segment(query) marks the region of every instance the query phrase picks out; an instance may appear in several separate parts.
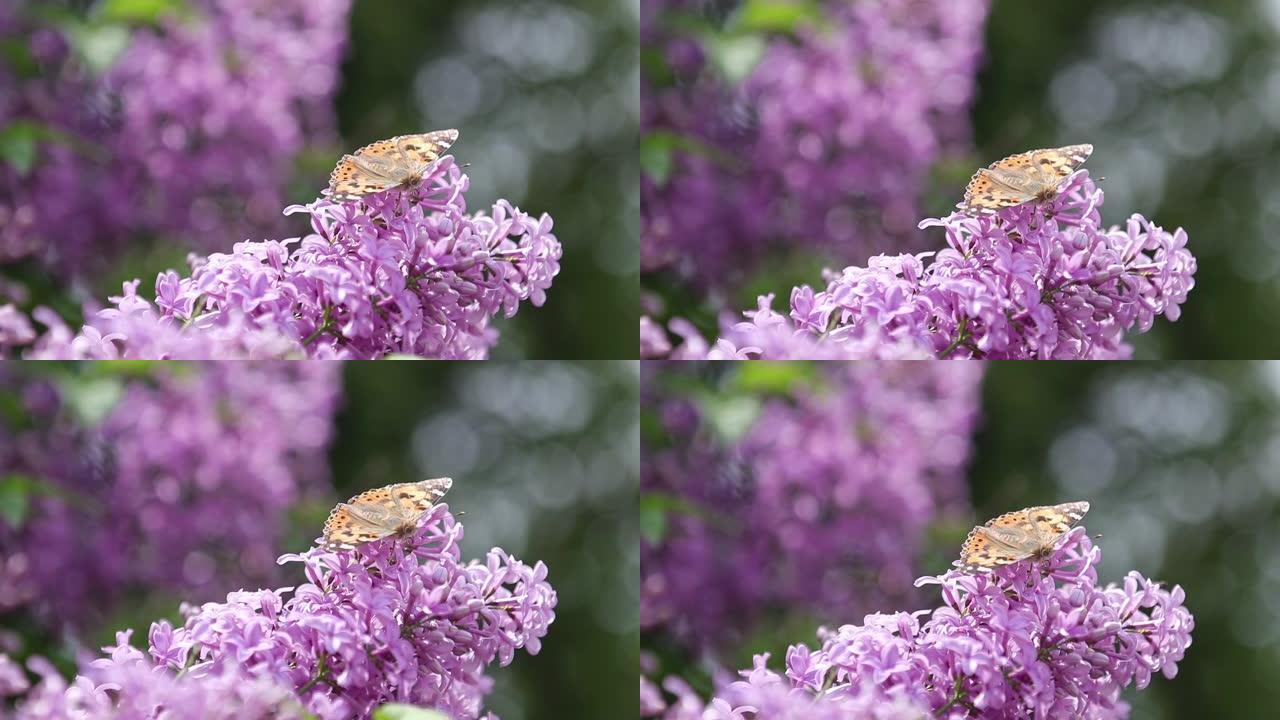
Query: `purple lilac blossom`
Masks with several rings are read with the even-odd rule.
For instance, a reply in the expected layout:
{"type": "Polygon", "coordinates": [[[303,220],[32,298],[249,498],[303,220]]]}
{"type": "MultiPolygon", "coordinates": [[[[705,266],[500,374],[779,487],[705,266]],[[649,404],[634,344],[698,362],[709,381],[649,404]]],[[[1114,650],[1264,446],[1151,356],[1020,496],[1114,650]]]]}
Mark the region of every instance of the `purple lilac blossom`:
{"type": "Polygon", "coordinates": [[[22,669],[4,653],[0,653],[0,699],[24,693],[30,688],[30,683],[22,669]]]}
{"type": "MultiPolygon", "coordinates": [[[[666,357],[671,353],[672,347],[666,335],[649,316],[645,315],[640,317],[640,358],[645,359],[666,357]]],[[[13,335],[17,337],[22,337],[30,333],[30,323],[22,324],[26,320],[20,315],[11,318],[12,313],[8,312],[10,306],[0,307],[0,343],[4,343],[4,338],[13,335]]]]}
{"type": "Polygon", "coordinates": [[[10,260],[34,255],[40,262],[80,275],[98,266],[139,236],[162,236],[202,250],[227,248],[235,239],[284,229],[279,213],[296,158],[307,144],[334,142],[333,96],[346,35],[350,0],[284,0],[267,4],[245,0],[193,0],[184,4],[191,14],[162,18],[153,25],[128,26],[128,46],[104,69],[90,69],[75,53],[63,29],[32,19],[28,0],[20,0],[0,12],[0,35],[24,46],[38,71],[31,77],[0,61],[0,84],[18,89],[0,100],[0,127],[18,121],[39,123],[62,134],[42,139],[30,174],[0,162],[0,258],[10,260]]]}
{"type": "Polygon", "coordinates": [[[793,687],[786,679],[766,667],[768,653],[755,657],[754,669],[740,673],[746,679],[725,684],[711,703],[705,703],[687,683],[678,677],[667,677],[662,686],[674,699],[668,705],[665,697],[651,698],[648,707],[642,702],[641,717],[660,717],[665,720],[926,720],[931,717],[927,710],[900,688],[886,690],[869,683],[843,688],[841,693],[819,697],[810,690],[793,687]]]}
{"type": "Polygon", "coordinates": [[[768,656],[758,656],[753,670],[741,672],[744,680],[726,687],[701,716],[683,708],[695,703],[677,680],[666,685],[681,700],[666,712],[668,720],[697,717],[748,719],[789,716],[754,710],[784,696],[813,707],[813,717],[832,716],[848,698],[861,696],[869,685],[881,693],[893,693],[927,710],[927,717],[962,719],[1080,718],[1103,720],[1128,717],[1129,707],[1120,697],[1126,687],[1145,688],[1156,673],[1173,678],[1190,642],[1194,623],[1180,586],[1167,589],[1133,571],[1118,585],[1099,586],[1095,567],[1102,555],[1082,527],[1075,529],[1047,559],[1002,567],[989,574],[969,574],[953,569],[940,576],[919,578],[917,585],[941,585],[943,605],[933,610],[866,615],[862,624],[819,630],[820,648],[794,645],[787,651],[785,677],[764,667],[768,656]]]}
{"type": "Polygon", "coordinates": [[[1193,283],[1197,265],[1182,228],[1171,233],[1134,213],[1123,227],[1103,228],[1099,214],[1104,195],[1084,170],[1067,180],[1057,198],[1043,205],[1034,202],[977,218],[960,213],[920,222],[920,228],[943,227],[947,247],[936,253],[872,257],[867,266],[826,272],[827,288],[817,292],[805,285],[791,291],[789,319],[771,309],[772,296],[761,297],[758,311],[745,313],[749,322],[722,321],[722,337],[711,346],[687,323],[671,328],[686,341],[671,352],[675,358],[724,357],[743,359],[830,357],[841,351],[828,347],[846,345],[847,358],[879,358],[898,353],[944,358],[1015,359],[1123,359],[1132,355],[1125,333],[1148,331],[1160,315],[1176,322],[1193,283]]]}
{"type": "Polygon", "coordinates": [[[773,248],[802,245],[820,249],[823,255],[853,262],[876,250],[919,248],[922,239],[913,230],[931,169],[943,158],[967,153],[970,133],[967,119],[982,51],[982,32],[989,5],[987,0],[840,2],[833,0],[815,3],[822,17],[814,23],[802,22],[793,34],[766,36],[763,56],[741,83],[731,87],[715,68],[711,50],[688,29],[690,16],[714,27],[705,3],[682,0],[643,3],[641,26],[642,45],[663,63],[664,71],[642,77],[642,127],[648,137],[676,137],[669,178],[642,177],[642,267],[646,272],[668,267],[702,287],[731,287],[773,248]]]}
{"type": "Polygon", "coordinates": [[[820,365],[816,384],[764,402],[761,412],[737,441],[725,442],[714,436],[700,410],[686,399],[662,396],[660,373],[680,373],[683,363],[646,365],[644,405],[656,414],[673,446],[659,449],[643,446],[642,494],[667,500],[666,531],[659,543],[641,542],[641,624],[648,632],[658,628],[692,647],[721,645],[779,608],[810,610],[822,617],[840,617],[913,596],[916,558],[926,526],[940,518],[968,513],[963,475],[979,413],[980,364],[885,363],[820,365]]]}
{"type": "MultiPolygon", "coordinates": [[[[232,592],[224,602],[185,608],[185,625],[176,628],[164,621],[151,624],[146,658],[128,645],[129,633],[121,633],[107,656],[91,663],[71,688],[52,687],[35,692],[19,708],[16,720],[40,720],[62,716],[44,708],[120,684],[116,707],[153,708],[182,695],[178,690],[190,686],[198,697],[212,698],[234,681],[226,678],[230,671],[252,682],[236,700],[252,708],[300,706],[320,720],[367,718],[380,704],[399,702],[437,709],[458,720],[484,717],[483,701],[493,685],[487,669],[511,663],[518,649],[536,655],[554,617],[556,594],[547,581],[547,568],[540,562],[528,566],[496,547],[482,560],[462,561],[458,544],[464,530],[443,504],[428,511],[413,534],[336,552],[315,548],[300,555],[283,555],[280,563],[301,562],[307,581],[293,588],[232,592]]],[[[152,715],[114,714],[109,702],[86,718],[144,718],[152,715]]],[[[181,707],[199,708],[181,700],[181,707]]]]}
{"type": "Polygon", "coordinates": [[[202,720],[303,720],[308,716],[291,691],[270,681],[246,676],[229,663],[177,676],[154,667],[138,650],[127,645],[130,632],[118,633],[117,647],[109,648],[111,659],[98,660],[70,684],[44,658],[34,658],[28,663],[40,679],[34,690],[21,700],[15,713],[7,715],[0,709],[0,717],[10,717],[14,720],[61,720],[68,717],[83,720],[152,720],[156,718],[196,718],[202,720]]]}
{"type": "Polygon", "coordinates": [[[300,239],[238,243],[232,253],[193,259],[189,277],[168,271],[157,277],[154,302],[137,295],[137,281],[125,284],[123,295],[111,298],[112,306],[93,314],[79,333],[74,333],[45,309],[35,317],[49,328],[25,354],[30,358],[52,359],[284,357],[371,359],[395,353],[446,359],[483,359],[499,337],[489,322],[498,315],[512,317],[524,300],[540,307],[559,268],[561,249],[549,216],[532,217],[500,199],[489,213],[468,213],[464,196],[470,182],[449,155],[437,162],[419,186],[407,191],[393,190],[344,203],[322,199],[286,212],[310,214],[313,233],[300,239]]]}
{"type": "Polygon", "coordinates": [[[24,609],[39,622],[55,628],[88,626],[141,588],[163,588],[204,597],[246,581],[259,582],[278,577],[274,558],[288,509],[306,495],[323,495],[328,482],[325,458],[339,395],[339,369],[322,364],[277,362],[155,367],[145,377],[120,379],[119,396],[100,420],[86,420],[75,409],[75,398],[113,384],[113,379],[47,378],[14,368],[6,369],[0,384],[28,420],[0,427],[0,474],[32,478],[28,515],[15,527],[0,519],[0,611],[24,609]],[[73,388],[64,383],[89,383],[73,388]]]}

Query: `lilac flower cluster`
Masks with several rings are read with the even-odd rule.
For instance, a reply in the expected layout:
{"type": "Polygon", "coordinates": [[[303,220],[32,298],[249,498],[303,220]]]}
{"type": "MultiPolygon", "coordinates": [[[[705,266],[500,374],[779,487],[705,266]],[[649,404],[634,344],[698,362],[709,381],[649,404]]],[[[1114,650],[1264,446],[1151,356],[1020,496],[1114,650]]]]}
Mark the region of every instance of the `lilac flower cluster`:
{"type": "MultiPolygon", "coordinates": [[[[499,337],[489,323],[497,315],[513,316],[524,300],[540,306],[558,270],[561,250],[548,215],[534,218],[501,200],[487,213],[468,213],[464,196],[469,181],[449,155],[436,163],[421,185],[405,192],[395,190],[344,203],[323,199],[287,211],[311,214],[314,233],[298,240],[238,243],[233,252],[194,259],[188,278],[171,271],[157,277],[154,303],[136,294],[138,282],[126,283],[123,295],[112,298],[113,306],[98,312],[75,334],[50,311],[40,309],[35,317],[50,329],[25,352],[31,358],[111,359],[116,358],[294,357],[368,359],[395,353],[447,359],[483,359],[499,337]]],[[[22,338],[25,329],[17,325],[6,334],[22,338]]]]}
{"type": "MultiPolygon", "coordinates": [[[[185,11],[146,22],[82,31],[51,21],[30,0],[16,0],[0,10],[0,35],[30,67],[0,62],[0,85],[17,90],[0,98],[0,129],[18,122],[40,126],[36,155],[28,170],[0,162],[0,259],[9,260],[30,256],[67,271],[83,275],[141,235],[172,238],[202,249],[226,248],[233,239],[282,229],[279,213],[297,156],[308,143],[332,141],[334,121],[331,100],[336,87],[351,0],[284,0],[267,4],[245,0],[192,0],[178,4],[185,11]],[[127,33],[127,43],[118,55],[86,62],[76,37],[108,38],[111,30],[127,33]]],[[[102,53],[102,42],[88,51],[102,53]]]]}
{"type": "Polygon", "coordinates": [[[1047,559],[999,568],[990,574],[970,575],[954,569],[939,577],[922,577],[916,584],[941,584],[943,605],[931,611],[867,615],[862,624],[819,631],[822,647],[793,646],[787,651],[785,677],[765,668],[766,655],[698,715],[698,702],[678,680],[666,684],[679,701],[656,712],[652,693],[648,699],[649,715],[664,713],[668,720],[691,718],[838,717],[847,704],[889,696],[918,709],[889,717],[984,718],[1125,718],[1129,707],[1119,696],[1126,687],[1145,688],[1157,672],[1171,679],[1191,642],[1194,623],[1179,585],[1169,590],[1133,571],[1121,585],[1099,586],[1095,569],[1101,553],[1079,527],[1047,559]]]}
{"type": "Polygon", "coordinates": [[[768,653],[756,656],[753,670],[741,673],[747,679],[725,684],[709,703],[704,702],[687,682],[676,676],[666,677],[661,686],[674,698],[670,703],[650,681],[642,677],[642,684],[648,683],[647,697],[642,697],[641,717],[661,717],[665,720],[846,720],[926,720],[931,715],[900,687],[887,690],[872,684],[849,685],[830,695],[818,695],[806,689],[795,688],[783,677],[767,669],[768,653]]]}
{"type": "Polygon", "coordinates": [[[827,273],[827,287],[820,292],[804,285],[791,291],[789,318],[771,309],[772,296],[761,297],[758,310],[746,313],[747,322],[723,322],[722,337],[711,347],[687,324],[672,326],[686,341],[671,352],[676,358],[879,358],[918,355],[942,358],[1025,359],[1113,359],[1129,357],[1133,349],[1124,341],[1127,331],[1149,331],[1158,315],[1176,321],[1193,283],[1197,262],[1186,246],[1187,237],[1182,228],[1170,233],[1135,213],[1123,227],[1103,228],[1099,212],[1104,194],[1083,170],[1068,180],[1054,201],[1008,208],[990,216],[973,217],[960,213],[921,222],[920,227],[943,227],[948,247],[936,253],[873,257],[867,266],[827,273]]]}
{"type": "Polygon", "coordinates": [[[914,363],[836,364],[814,366],[817,383],[764,401],[758,414],[738,440],[724,441],[713,433],[704,412],[686,400],[663,393],[665,377],[681,372],[686,363],[646,364],[644,406],[659,418],[671,447],[643,446],[642,497],[665,508],[666,531],[657,542],[641,542],[641,627],[659,629],[691,646],[720,645],[776,608],[811,610],[825,616],[845,615],[913,595],[916,556],[925,526],[943,516],[966,513],[963,476],[977,415],[982,367],[974,364],[932,365],[914,363]]]}
{"type": "MultiPolygon", "coordinates": [[[[919,246],[920,238],[912,232],[931,168],[941,159],[968,150],[968,107],[974,94],[988,0],[841,2],[830,0],[809,4],[821,16],[798,22],[791,33],[769,33],[749,25],[718,28],[705,3],[688,0],[666,0],[643,3],[640,35],[646,52],[655,60],[641,82],[643,142],[667,155],[665,176],[642,178],[642,269],[671,268],[703,287],[732,287],[734,276],[751,269],[772,246],[817,246],[825,255],[853,261],[872,251],[919,246]],[[728,47],[753,31],[766,48],[741,83],[728,82],[717,68],[718,46],[728,47]]],[[[750,21],[731,16],[730,24],[750,21]]]]}
{"type": "Polygon", "coordinates": [[[10,716],[0,710],[0,717],[11,717],[15,720],[35,720],[73,718],[88,720],[148,720],[159,717],[186,717],[204,720],[303,720],[308,716],[291,691],[272,682],[246,676],[229,664],[180,676],[158,671],[135,649],[127,645],[130,632],[118,633],[118,645],[110,650],[111,658],[97,661],[70,685],[51,664],[37,656],[27,663],[40,679],[35,689],[21,703],[18,711],[10,716]]]}
{"type": "Polygon", "coordinates": [[[152,717],[121,712],[121,708],[196,707],[200,698],[210,699],[212,708],[249,709],[225,717],[264,717],[267,709],[328,720],[364,718],[385,702],[403,702],[437,709],[458,720],[482,717],[483,701],[493,682],[485,672],[492,664],[508,665],[519,648],[535,655],[554,617],[556,598],[543,563],[528,566],[495,547],[483,561],[462,562],[458,544],[464,530],[442,504],[422,518],[416,533],[334,553],[316,548],[301,555],[282,555],[280,562],[302,562],[307,581],[298,587],[231,593],[226,601],[187,609],[185,625],[175,628],[162,621],[150,627],[147,658],[127,645],[128,633],[121,634],[109,657],[96,660],[70,688],[49,677],[19,705],[17,720],[66,717],[60,712],[71,703],[97,701],[85,716],[90,719],[152,717]],[[229,706],[217,693],[228,691],[237,677],[251,680],[231,694],[229,706]],[[179,689],[191,691],[189,701],[179,689]]]}
{"type": "Polygon", "coordinates": [[[325,457],[339,394],[338,369],[321,364],[247,363],[153,367],[143,376],[90,373],[42,374],[15,367],[6,368],[0,382],[8,405],[19,410],[23,419],[10,419],[0,426],[0,476],[23,478],[27,509],[16,524],[0,518],[0,611],[22,609],[50,628],[83,628],[112,611],[141,588],[162,588],[206,596],[242,582],[271,580],[279,574],[273,561],[285,514],[303,495],[322,493],[327,480],[325,457]]]}

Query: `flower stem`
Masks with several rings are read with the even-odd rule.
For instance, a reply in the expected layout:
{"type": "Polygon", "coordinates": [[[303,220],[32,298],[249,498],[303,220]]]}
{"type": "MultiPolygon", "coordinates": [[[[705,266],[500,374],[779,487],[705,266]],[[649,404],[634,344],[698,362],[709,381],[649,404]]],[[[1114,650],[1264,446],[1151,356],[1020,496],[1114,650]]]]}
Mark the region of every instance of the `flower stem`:
{"type": "Polygon", "coordinates": [[[308,691],[324,680],[326,675],[325,660],[326,656],[322,655],[318,658],[316,675],[295,692],[300,698],[308,691]]]}
{"type": "Polygon", "coordinates": [[[324,310],[321,323],[312,334],[302,341],[302,346],[309,346],[324,333],[330,329],[331,315],[332,306],[326,306],[324,310]]]}
{"type": "Polygon", "coordinates": [[[942,717],[944,713],[953,707],[965,701],[965,694],[961,683],[957,682],[955,691],[953,695],[945,705],[933,712],[934,717],[942,717]]]}
{"type": "Polygon", "coordinates": [[[950,345],[938,354],[938,359],[945,359],[961,345],[968,340],[968,318],[966,317],[961,319],[960,323],[957,329],[957,335],[950,345]]]}

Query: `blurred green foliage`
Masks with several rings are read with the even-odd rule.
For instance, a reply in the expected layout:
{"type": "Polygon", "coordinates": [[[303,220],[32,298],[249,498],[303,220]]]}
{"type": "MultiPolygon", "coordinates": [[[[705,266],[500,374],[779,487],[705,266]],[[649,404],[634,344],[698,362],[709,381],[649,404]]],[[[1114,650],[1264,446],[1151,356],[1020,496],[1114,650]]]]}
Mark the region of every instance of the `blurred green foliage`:
{"type": "Polygon", "coordinates": [[[446,716],[438,712],[402,704],[387,704],[374,711],[372,720],[449,720],[446,716]]]}

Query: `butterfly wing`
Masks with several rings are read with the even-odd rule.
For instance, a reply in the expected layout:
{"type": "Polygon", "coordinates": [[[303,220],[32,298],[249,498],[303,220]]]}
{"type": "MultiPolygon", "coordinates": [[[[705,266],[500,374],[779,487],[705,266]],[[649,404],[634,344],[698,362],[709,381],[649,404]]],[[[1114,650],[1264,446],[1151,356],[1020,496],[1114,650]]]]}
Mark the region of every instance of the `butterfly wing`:
{"type": "Polygon", "coordinates": [[[1002,182],[996,174],[987,168],[982,168],[975,173],[966,187],[963,205],[964,211],[970,215],[989,214],[998,210],[1019,205],[1034,199],[1033,195],[1002,182]]]}
{"type": "Polygon", "coordinates": [[[1035,552],[1034,528],[1030,523],[1025,509],[1002,514],[990,520],[982,526],[973,528],[962,547],[961,568],[970,571],[989,570],[994,567],[1017,563],[1029,557],[1035,552]]]}
{"type": "Polygon", "coordinates": [[[325,547],[329,549],[351,547],[395,534],[405,523],[414,523],[445,495],[453,482],[448,478],[436,478],[414,483],[395,484],[369,490],[355,496],[334,508],[324,526],[325,547]]]}
{"type": "Polygon", "coordinates": [[[435,478],[413,483],[405,483],[388,486],[382,489],[389,491],[391,501],[395,504],[397,511],[408,520],[415,522],[442,498],[451,487],[452,482],[450,478],[435,478]]]}
{"type": "Polygon", "coordinates": [[[1094,147],[1090,144],[1080,144],[1051,149],[1040,150],[1031,152],[1033,162],[1037,171],[1047,186],[1056,188],[1068,177],[1083,165],[1091,155],[1094,147]]]}
{"type": "Polygon", "coordinates": [[[972,530],[962,546],[959,568],[967,572],[989,571],[993,568],[1022,561],[1050,547],[1080,521],[1089,510],[1089,502],[1074,502],[1050,506],[1039,506],[1003,514],[972,530]]]}
{"type": "Polygon", "coordinates": [[[353,200],[397,186],[400,181],[383,174],[376,166],[351,155],[346,155],[339,162],[331,174],[329,187],[331,200],[344,201],[353,200]]]}
{"type": "Polygon", "coordinates": [[[1073,527],[1080,522],[1091,506],[1087,501],[1065,503],[1051,506],[1042,506],[1030,508],[1025,511],[1030,522],[1034,525],[1036,532],[1044,545],[1052,545],[1073,527]]]}
{"type": "Polygon", "coordinates": [[[330,198],[340,201],[349,201],[396,187],[415,175],[419,176],[433,162],[439,159],[458,137],[458,131],[450,129],[420,134],[400,136],[371,143],[342,158],[330,176],[330,198]]]}
{"type": "Polygon", "coordinates": [[[342,503],[335,507],[328,516],[323,529],[324,547],[329,550],[349,548],[386,537],[394,533],[394,527],[389,528],[386,523],[373,521],[350,503],[342,503]]]}
{"type": "Polygon", "coordinates": [[[1094,148],[1089,143],[1058,148],[1034,150],[1009,156],[977,171],[966,188],[963,206],[965,212],[972,215],[983,214],[1029,202],[1044,193],[1053,191],[1088,159],[1094,148]]]}
{"type": "Polygon", "coordinates": [[[413,168],[415,172],[421,173],[444,154],[458,138],[459,134],[456,129],[447,129],[420,134],[400,136],[392,139],[398,152],[406,164],[413,168]]]}
{"type": "Polygon", "coordinates": [[[960,569],[967,572],[986,572],[994,568],[1019,562],[1029,556],[1001,541],[984,526],[974,527],[963,543],[960,558],[960,569]]]}

